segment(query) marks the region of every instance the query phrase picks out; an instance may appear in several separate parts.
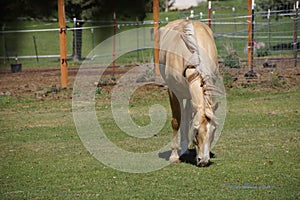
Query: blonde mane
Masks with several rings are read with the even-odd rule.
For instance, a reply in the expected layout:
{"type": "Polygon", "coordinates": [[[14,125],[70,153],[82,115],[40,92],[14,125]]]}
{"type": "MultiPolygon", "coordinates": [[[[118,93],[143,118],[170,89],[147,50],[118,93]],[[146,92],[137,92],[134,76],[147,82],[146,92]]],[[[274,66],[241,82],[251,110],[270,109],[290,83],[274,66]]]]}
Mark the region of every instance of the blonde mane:
{"type": "Polygon", "coordinates": [[[216,118],[214,113],[215,107],[216,106],[214,100],[214,98],[212,98],[212,95],[216,95],[219,91],[217,87],[215,85],[215,79],[217,76],[216,71],[217,73],[217,66],[209,67],[202,62],[200,52],[200,48],[195,37],[195,33],[193,23],[192,24],[191,22],[184,25],[183,30],[181,37],[185,44],[187,48],[191,53],[192,54],[188,60],[188,64],[185,68],[190,68],[192,67],[196,69],[196,73],[197,73],[201,76],[203,83],[204,94],[205,106],[205,113],[206,117],[216,124],[216,118]]]}

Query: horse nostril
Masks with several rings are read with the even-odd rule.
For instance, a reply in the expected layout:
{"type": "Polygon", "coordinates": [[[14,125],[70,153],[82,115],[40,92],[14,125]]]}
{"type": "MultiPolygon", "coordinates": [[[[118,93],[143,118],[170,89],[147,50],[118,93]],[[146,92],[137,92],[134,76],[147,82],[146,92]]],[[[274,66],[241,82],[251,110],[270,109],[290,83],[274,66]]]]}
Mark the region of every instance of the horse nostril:
{"type": "Polygon", "coordinates": [[[210,165],[210,160],[206,161],[201,159],[202,158],[198,158],[196,159],[197,161],[197,166],[200,167],[206,167],[210,165]]]}
{"type": "Polygon", "coordinates": [[[201,158],[197,157],[199,158],[196,158],[196,162],[197,166],[200,166],[201,164],[201,158]]]}
{"type": "Polygon", "coordinates": [[[201,159],[202,158],[197,158],[197,163],[200,163],[201,159]]]}

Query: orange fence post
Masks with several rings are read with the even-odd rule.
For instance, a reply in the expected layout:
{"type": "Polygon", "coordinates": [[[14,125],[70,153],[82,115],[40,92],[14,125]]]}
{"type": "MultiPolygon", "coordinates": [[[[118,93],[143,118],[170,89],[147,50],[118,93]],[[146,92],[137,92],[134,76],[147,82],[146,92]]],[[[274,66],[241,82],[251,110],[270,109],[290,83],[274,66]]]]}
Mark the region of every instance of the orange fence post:
{"type": "Polygon", "coordinates": [[[254,41],[254,5],[254,0],[248,0],[248,70],[249,70],[245,75],[246,78],[257,78],[257,75],[254,73],[253,68],[253,59],[254,41]]]}
{"type": "Polygon", "coordinates": [[[159,0],[153,0],[153,12],[154,30],[154,53],[155,69],[155,73],[158,77],[160,75],[159,66],[159,42],[160,38],[159,31],[159,0]]]}
{"type": "Polygon", "coordinates": [[[65,88],[68,86],[68,73],[67,58],[66,39],[66,30],[65,13],[64,0],[58,0],[58,20],[60,31],[59,29],[60,47],[60,60],[61,78],[61,85],[64,89],[65,88]]]}
{"type": "Polygon", "coordinates": [[[253,60],[253,35],[252,33],[253,29],[252,25],[253,27],[252,11],[253,7],[252,2],[253,4],[253,0],[248,0],[248,68],[250,72],[253,68],[252,69],[253,63],[252,64],[253,60]]]}
{"type": "Polygon", "coordinates": [[[247,45],[248,53],[248,69],[251,70],[252,62],[252,57],[253,59],[252,54],[253,56],[252,51],[253,46],[252,43],[252,0],[248,0],[248,47],[247,45]]]}

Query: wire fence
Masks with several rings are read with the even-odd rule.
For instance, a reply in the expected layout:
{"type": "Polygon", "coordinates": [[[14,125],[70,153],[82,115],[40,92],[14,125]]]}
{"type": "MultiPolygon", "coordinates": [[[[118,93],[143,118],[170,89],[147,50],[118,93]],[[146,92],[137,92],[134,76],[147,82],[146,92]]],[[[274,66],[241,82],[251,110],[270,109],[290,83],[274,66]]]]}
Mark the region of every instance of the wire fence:
{"type": "Polygon", "coordinates": [[[278,84],[296,78],[299,72],[300,60],[298,53],[300,50],[300,44],[297,40],[297,36],[298,32],[297,28],[298,18],[295,14],[295,10],[285,10],[281,11],[273,11],[259,12],[255,13],[253,25],[254,27],[253,40],[253,49],[254,53],[253,64],[253,69],[255,73],[248,73],[252,70],[248,64],[248,21],[248,16],[236,16],[232,12],[232,16],[228,15],[218,15],[213,16],[213,20],[211,26],[215,34],[218,51],[220,59],[222,62],[220,66],[223,68],[223,72],[228,72],[234,80],[238,79],[244,83],[248,83],[247,78],[255,78],[260,82],[268,82],[273,81],[273,83],[278,84]]]}
{"type": "MultiPolygon", "coordinates": [[[[259,71],[273,68],[285,70],[299,68],[300,66],[300,60],[299,56],[300,44],[298,41],[298,16],[295,17],[295,10],[283,10],[281,11],[273,11],[259,12],[255,13],[254,30],[254,62],[255,70],[259,71]]],[[[16,27],[2,27],[2,31],[0,31],[0,61],[1,66],[8,66],[12,63],[21,62],[24,67],[37,66],[44,67],[59,66],[59,30],[57,27],[57,22],[25,22],[25,26],[20,30],[14,30],[16,27]]],[[[221,67],[230,71],[234,70],[238,73],[246,73],[248,69],[247,62],[248,15],[235,13],[233,9],[231,14],[224,14],[213,11],[211,17],[211,28],[214,33],[221,67]]],[[[153,22],[149,21],[140,22],[140,21],[125,22],[117,20],[117,25],[112,21],[94,21],[90,20],[84,21],[75,19],[68,22],[67,33],[67,46],[69,65],[71,67],[77,65],[102,41],[114,34],[114,27],[116,27],[116,33],[135,28],[140,28],[152,26],[153,22]]],[[[178,18],[188,18],[202,21],[208,24],[208,15],[201,13],[197,14],[191,11],[185,12],[178,12],[178,18]]],[[[126,63],[142,62],[146,60],[137,53],[131,56],[127,59],[120,61],[126,63]]],[[[143,32],[135,34],[138,41],[146,34],[154,34],[151,32],[143,32]]],[[[161,19],[161,27],[174,19],[166,17],[165,19],[161,19]]],[[[116,47],[120,52],[122,49],[122,37],[116,43],[116,47]]],[[[101,55],[94,56],[112,56],[113,52],[106,52],[101,55]]]]}

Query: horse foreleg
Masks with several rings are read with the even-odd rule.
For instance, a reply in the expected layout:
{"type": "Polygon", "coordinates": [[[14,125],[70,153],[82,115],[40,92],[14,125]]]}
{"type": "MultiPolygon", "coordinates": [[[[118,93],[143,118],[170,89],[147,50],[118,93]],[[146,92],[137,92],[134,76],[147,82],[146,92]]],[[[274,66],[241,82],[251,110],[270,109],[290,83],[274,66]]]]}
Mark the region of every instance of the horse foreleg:
{"type": "Polygon", "coordinates": [[[171,163],[175,163],[179,162],[179,158],[178,151],[179,147],[178,140],[178,132],[180,125],[181,115],[180,104],[177,98],[173,92],[171,91],[169,91],[169,96],[172,113],[172,119],[171,123],[173,131],[172,140],[171,144],[172,152],[170,157],[169,160],[171,163]]]}
{"type": "Polygon", "coordinates": [[[192,118],[192,110],[191,101],[190,99],[186,99],[186,101],[185,105],[181,105],[182,110],[181,115],[182,116],[181,121],[180,131],[181,139],[181,155],[185,153],[186,153],[187,150],[192,148],[193,146],[193,136],[192,138],[193,133],[191,132],[190,131],[190,125],[192,118]]]}

